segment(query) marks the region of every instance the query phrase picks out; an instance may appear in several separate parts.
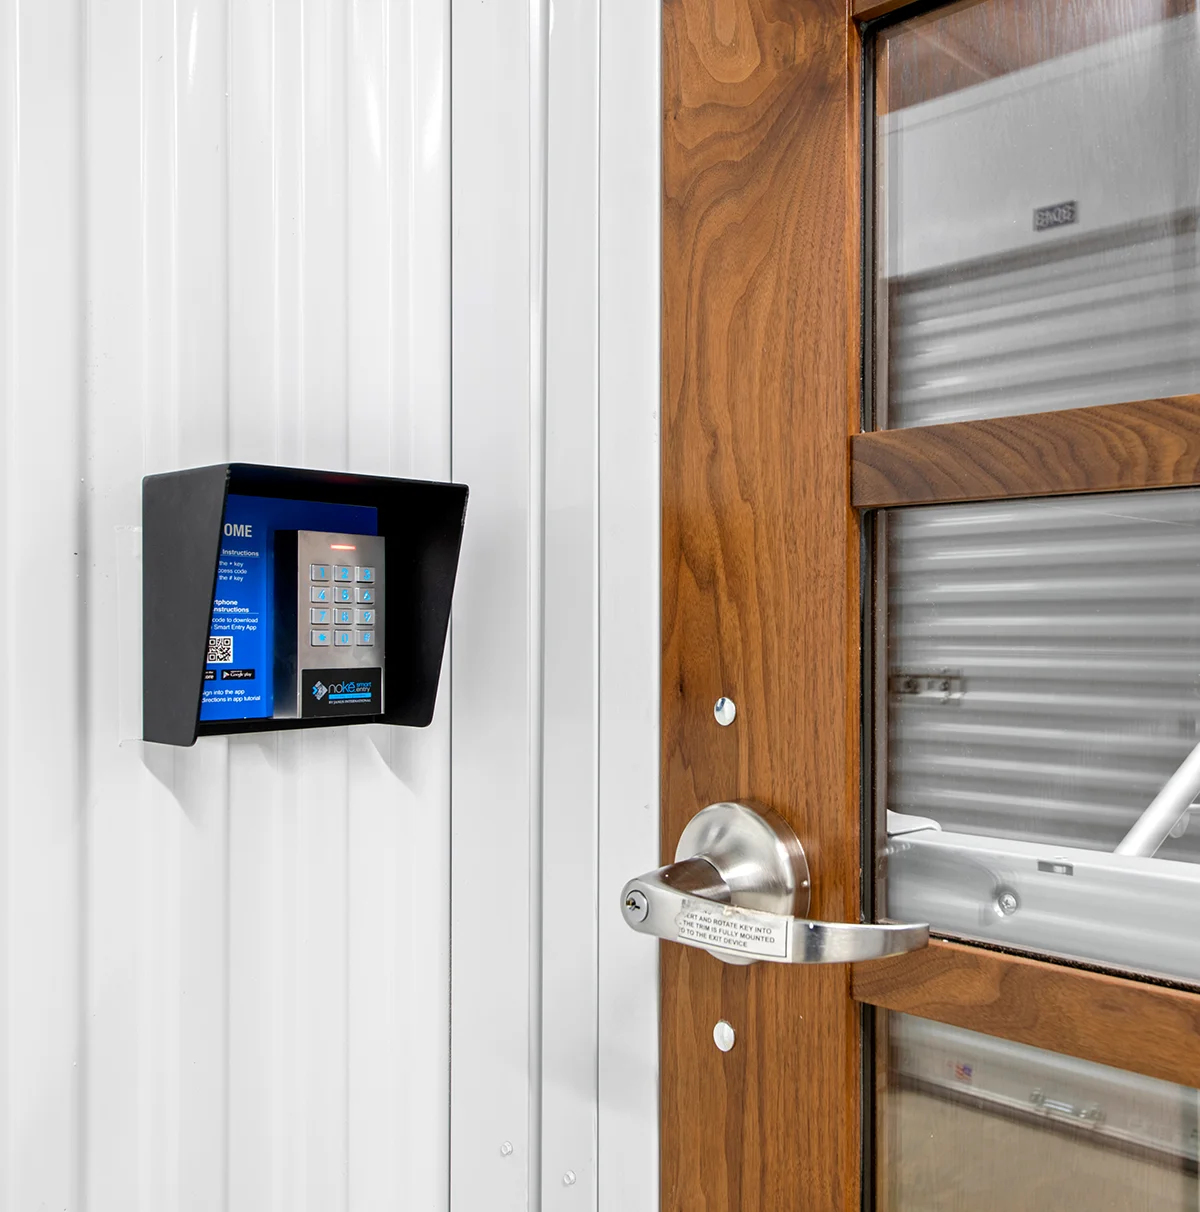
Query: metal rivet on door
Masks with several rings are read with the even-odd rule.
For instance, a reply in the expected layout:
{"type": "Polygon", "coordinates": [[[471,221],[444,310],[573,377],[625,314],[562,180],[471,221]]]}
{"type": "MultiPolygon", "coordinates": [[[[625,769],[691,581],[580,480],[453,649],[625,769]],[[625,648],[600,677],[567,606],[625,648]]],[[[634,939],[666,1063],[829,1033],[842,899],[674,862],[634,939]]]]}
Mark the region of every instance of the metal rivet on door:
{"type": "Polygon", "coordinates": [[[563,1176],[563,1185],[568,1187],[574,1185],[576,1181],[576,1175],[574,1171],[568,1169],[563,1176]]]}
{"type": "Polygon", "coordinates": [[[726,727],[731,725],[736,717],[736,705],[732,699],[722,696],[716,702],[714,708],[714,715],[719,725],[726,727]]]}
{"type": "Polygon", "coordinates": [[[513,1144],[509,1141],[504,1141],[500,1147],[501,1154],[506,1157],[511,1155],[513,1152],[513,1144]]]}

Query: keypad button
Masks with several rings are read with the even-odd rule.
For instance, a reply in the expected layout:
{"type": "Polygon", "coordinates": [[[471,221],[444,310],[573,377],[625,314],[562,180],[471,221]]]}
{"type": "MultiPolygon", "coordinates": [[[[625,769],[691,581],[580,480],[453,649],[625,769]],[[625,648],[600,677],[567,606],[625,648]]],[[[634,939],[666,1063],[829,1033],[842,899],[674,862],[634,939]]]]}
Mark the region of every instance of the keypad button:
{"type": "Polygon", "coordinates": [[[347,585],[336,585],[333,590],[333,599],[335,603],[349,603],[354,601],[354,595],[351,586],[347,585]]]}
{"type": "Polygon", "coordinates": [[[366,582],[375,583],[375,567],[370,567],[358,566],[356,569],[356,580],[361,583],[366,582]]]}
{"type": "Polygon", "coordinates": [[[328,582],[330,579],[330,566],[323,564],[310,564],[310,580],[317,582],[328,582]]]}
{"type": "Polygon", "coordinates": [[[358,604],[375,604],[375,591],[373,586],[357,586],[355,599],[358,604]]]}
{"type": "Polygon", "coordinates": [[[374,632],[370,630],[360,630],[355,633],[356,637],[356,642],[358,646],[374,646],[374,632]]]}
{"type": "Polygon", "coordinates": [[[335,623],[337,627],[345,627],[353,625],[354,621],[354,610],[340,608],[335,611],[335,623]]]}
{"type": "Polygon", "coordinates": [[[317,625],[328,626],[330,622],[331,609],[327,608],[322,608],[312,607],[310,610],[310,620],[312,624],[317,625]]]}
{"type": "Polygon", "coordinates": [[[354,580],[354,568],[350,566],[335,566],[334,571],[334,580],[338,582],[349,582],[354,580]]]}
{"type": "Polygon", "coordinates": [[[314,603],[330,603],[332,600],[332,591],[330,587],[324,586],[310,586],[310,601],[314,603]]]}
{"type": "Polygon", "coordinates": [[[311,644],[314,646],[330,646],[330,632],[326,630],[313,630],[311,633],[311,644]]]}
{"type": "Polygon", "coordinates": [[[337,646],[348,646],[352,644],[352,637],[354,633],[349,631],[334,631],[334,644],[337,646]]]}
{"type": "Polygon", "coordinates": [[[371,607],[366,609],[357,609],[355,613],[356,616],[355,620],[358,626],[366,626],[373,627],[375,620],[376,611],[371,607]]]}

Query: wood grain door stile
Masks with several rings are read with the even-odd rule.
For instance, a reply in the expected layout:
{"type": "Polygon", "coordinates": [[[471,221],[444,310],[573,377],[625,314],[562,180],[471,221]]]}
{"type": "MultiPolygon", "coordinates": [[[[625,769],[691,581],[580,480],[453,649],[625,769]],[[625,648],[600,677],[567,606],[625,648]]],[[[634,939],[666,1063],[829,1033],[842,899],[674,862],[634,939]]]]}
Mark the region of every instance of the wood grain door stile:
{"type": "MultiPolygon", "coordinates": [[[[687,819],[709,802],[748,797],[767,803],[788,819],[808,848],[814,872],[813,917],[857,921],[859,896],[858,747],[858,521],[850,503],[847,437],[858,428],[858,219],[857,40],[843,0],[665,0],[663,11],[663,471],[662,856],[668,862],[687,819]],[[734,698],[739,713],[732,727],[717,726],[712,705],[721,694],[734,698]]],[[[665,1212],[839,1212],[859,1205],[859,1019],[845,967],[728,966],[700,951],[669,944],[662,946],[662,1207],[665,1212]],[[735,1026],[737,1045],[724,1055],[712,1044],[713,1025],[722,1018],[735,1026]]]]}

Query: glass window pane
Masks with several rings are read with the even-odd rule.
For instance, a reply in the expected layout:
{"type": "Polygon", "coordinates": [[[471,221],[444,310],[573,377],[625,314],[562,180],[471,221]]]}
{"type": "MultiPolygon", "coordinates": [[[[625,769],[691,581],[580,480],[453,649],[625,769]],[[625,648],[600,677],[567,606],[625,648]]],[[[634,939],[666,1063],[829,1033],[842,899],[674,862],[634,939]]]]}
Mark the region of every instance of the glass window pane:
{"type": "Polygon", "coordinates": [[[899,427],[1200,392],[1200,23],[1192,0],[975,0],[902,23],[879,35],[876,47],[875,426],[899,427]]]}
{"type": "Polygon", "coordinates": [[[877,1130],[877,1207],[888,1212],[1005,1212],[1077,1208],[1107,1212],[1195,1212],[1200,1203],[1197,1179],[1197,1091],[929,1021],[893,1014],[884,1020],[891,1039],[881,1052],[877,1130]]]}
{"type": "Polygon", "coordinates": [[[880,874],[887,917],[928,921],[943,933],[1193,980],[1200,979],[1200,808],[1189,810],[1200,794],[1200,489],[1162,491],[891,510],[882,516],[880,651],[887,656],[876,673],[876,694],[887,728],[877,730],[882,825],[880,874]]]}

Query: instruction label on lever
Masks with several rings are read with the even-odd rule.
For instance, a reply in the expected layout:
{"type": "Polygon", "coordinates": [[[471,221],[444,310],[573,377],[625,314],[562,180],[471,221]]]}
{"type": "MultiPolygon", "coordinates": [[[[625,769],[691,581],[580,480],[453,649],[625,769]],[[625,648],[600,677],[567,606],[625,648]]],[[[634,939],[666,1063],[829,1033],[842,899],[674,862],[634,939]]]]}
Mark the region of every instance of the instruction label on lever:
{"type": "Polygon", "coordinates": [[[689,898],[675,920],[678,939],[710,948],[715,948],[763,958],[788,959],[788,918],[689,898]]]}

